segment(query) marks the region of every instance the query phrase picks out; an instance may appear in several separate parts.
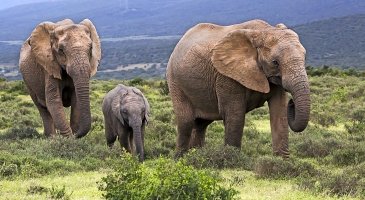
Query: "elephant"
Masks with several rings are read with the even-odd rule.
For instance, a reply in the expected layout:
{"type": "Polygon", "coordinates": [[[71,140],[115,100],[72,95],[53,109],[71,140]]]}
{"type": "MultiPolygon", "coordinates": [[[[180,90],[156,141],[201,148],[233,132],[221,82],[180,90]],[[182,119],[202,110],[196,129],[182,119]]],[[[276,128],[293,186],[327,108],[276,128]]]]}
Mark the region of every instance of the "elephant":
{"type": "Polygon", "coordinates": [[[20,52],[19,67],[25,84],[34,103],[38,109],[43,122],[44,130],[44,135],[48,137],[55,136],[57,129],[61,135],[68,137],[73,136],[77,138],[81,138],[87,134],[91,127],[90,96],[89,98],[90,91],[89,80],[96,73],[101,57],[101,51],[100,40],[95,27],[89,19],[84,20],[78,24],[73,23],[69,18],[55,23],[51,22],[43,22],[36,26],[29,37],[23,44],[20,52]],[[71,107],[70,123],[68,123],[65,116],[64,107],[71,107]]]}
{"type": "Polygon", "coordinates": [[[190,148],[204,146],[207,126],[216,120],[223,120],[224,128],[224,144],[240,148],[242,140],[245,117],[246,113],[268,102],[272,139],[272,148],[274,155],[289,157],[288,138],[289,131],[288,126],[295,132],[302,132],[308,124],[310,111],[310,94],[309,83],[305,68],[305,58],[306,50],[300,42],[298,35],[283,24],[273,26],[262,20],[257,19],[237,24],[224,26],[208,23],[197,24],[186,32],[177,44],[172,53],[168,62],[166,76],[177,124],[176,156],[180,156],[190,148]],[[288,102],[288,91],[293,97],[288,102]]]}
{"type": "Polygon", "coordinates": [[[105,133],[107,144],[111,149],[117,137],[121,146],[130,153],[138,155],[140,161],[144,161],[144,138],[145,126],[148,122],[150,107],[146,98],[139,89],[133,87],[129,87],[119,83],[116,87],[107,93],[103,100],[102,106],[102,110],[104,117],[105,133]]]}

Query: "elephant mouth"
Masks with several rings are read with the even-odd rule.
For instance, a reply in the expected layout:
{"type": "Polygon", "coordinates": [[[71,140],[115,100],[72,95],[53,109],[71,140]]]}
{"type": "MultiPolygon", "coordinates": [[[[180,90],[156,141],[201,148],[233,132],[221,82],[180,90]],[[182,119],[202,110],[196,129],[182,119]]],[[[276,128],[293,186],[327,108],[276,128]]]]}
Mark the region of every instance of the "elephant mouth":
{"type": "Polygon", "coordinates": [[[279,76],[272,76],[268,77],[269,82],[270,82],[276,85],[282,86],[282,78],[279,76]]]}

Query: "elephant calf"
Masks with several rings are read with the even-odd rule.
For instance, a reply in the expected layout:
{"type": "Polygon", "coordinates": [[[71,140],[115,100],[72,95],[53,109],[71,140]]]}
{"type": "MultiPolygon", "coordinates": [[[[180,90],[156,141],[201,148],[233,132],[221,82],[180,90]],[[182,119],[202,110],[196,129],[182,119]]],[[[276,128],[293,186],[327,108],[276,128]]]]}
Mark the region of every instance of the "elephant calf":
{"type": "Polygon", "coordinates": [[[149,103],[140,90],[134,87],[130,87],[120,84],[107,93],[103,100],[102,109],[104,115],[105,129],[105,133],[108,147],[112,147],[117,137],[118,137],[121,146],[128,151],[138,155],[140,161],[144,161],[144,131],[145,125],[148,121],[148,116],[150,109],[149,103]]]}

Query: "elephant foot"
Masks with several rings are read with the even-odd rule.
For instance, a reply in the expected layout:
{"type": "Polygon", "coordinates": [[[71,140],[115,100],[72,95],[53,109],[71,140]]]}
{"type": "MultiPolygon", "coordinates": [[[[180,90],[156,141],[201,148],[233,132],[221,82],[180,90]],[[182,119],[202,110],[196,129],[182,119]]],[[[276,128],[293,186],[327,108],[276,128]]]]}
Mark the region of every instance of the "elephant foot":
{"type": "Polygon", "coordinates": [[[183,155],[187,152],[185,151],[177,151],[174,156],[174,159],[177,160],[183,157],[183,155]]]}
{"type": "Polygon", "coordinates": [[[290,156],[290,154],[288,150],[283,151],[281,150],[277,150],[279,151],[275,151],[272,153],[276,156],[280,156],[285,159],[288,159],[290,156]]]}
{"type": "Polygon", "coordinates": [[[72,137],[73,136],[73,132],[72,132],[71,128],[66,129],[68,130],[62,131],[60,129],[60,135],[64,136],[65,137],[72,137]]]}

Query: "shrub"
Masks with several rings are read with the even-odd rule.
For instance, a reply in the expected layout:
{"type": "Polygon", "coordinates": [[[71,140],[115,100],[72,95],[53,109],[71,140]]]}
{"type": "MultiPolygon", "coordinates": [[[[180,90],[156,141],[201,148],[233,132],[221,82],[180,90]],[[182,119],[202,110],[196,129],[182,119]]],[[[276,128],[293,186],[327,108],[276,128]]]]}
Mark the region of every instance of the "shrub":
{"type": "Polygon", "coordinates": [[[147,83],[146,82],[144,79],[137,77],[139,78],[135,78],[129,81],[128,84],[128,85],[133,86],[141,86],[147,83]]]}
{"type": "Polygon", "coordinates": [[[215,168],[219,169],[228,168],[237,168],[248,169],[246,170],[252,169],[252,161],[239,150],[238,148],[230,146],[216,145],[208,144],[204,146],[205,147],[190,150],[185,156],[187,163],[195,167],[200,168],[215,168]]]}
{"type": "Polygon", "coordinates": [[[337,142],[333,140],[330,140],[332,141],[322,139],[320,140],[314,140],[310,138],[305,138],[305,139],[295,146],[298,155],[302,157],[324,157],[330,154],[334,147],[338,146],[340,145],[336,143],[334,144],[331,142],[337,142]]]}
{"type": "Polygon", "coordinates": [[[315,176],[318,172],[312,164],[308,162],[299,160],[292,158],[285,160],[283,158],[274,156],[265,156],[257,159],[254,170],[255,174],[260,178],[271,178],[275,179],[290,178],[294,178],[300,176],[315,176]]]}
{"type": "Polygon", "coordinates": [[[307,177],[300,179],[299,183],[299,187],[305,189],[310,189],[315,191],[320,192],[328,193],[333,195],[346,196],[350,195],[353,196],[360,196],[365,197],[365,162],[357,166],[348,168],[340,172],[333,173],[326,171],[321,172],[318,176],[314,177],[307,177]]]}
{"type": "Polygon", "coordinates": [[[21,126],[16,126],[11,128],[7,130],[4,134],[0,135],[0,140],[8,139],[11,140],[15,140],[31,138],[38,138],[42,137],[42,135],[38,133],[38,132],[35,128],[27,126],[19,125],[21,126]]]}
{"type": "Polygon", "coordinates": [[[0,165],[0,177],[4,177],[9,178],[16,176],[19,172],[18,166],[17,165],[12,163],[8,164],[7,163],[3,163],[1,167],[0,165]]]}
{"type": "Polygon", "coordinates": [[[61,187],[52,186],[49,190],[48,188],[49,195],[51,199],[60,199],[67,200],[71,199],[70,197],[72,193],[71,194],[67,194],[65,188],[65,186],[64,186],[60,188],[61,187]]]}
{"type": "Polygon", "coordinates": [[[185,164],[183,160],[176,163],[171,160],[163,158],[159,158],[153,162],[141,164],[134,158],[127,154],[123,154],[121,163],[115,167],[116,173],[103,178],[99,186],[99,190],[104,191],[103,197],[107,199],[185,199],[233,199],[238,192],[231,188],[224,188],[218,184],[219,179],[206,171],[197,170],[192,167],[185,164]]]}
{"type": "Polygon", "coordinates": [[[167,81],[165,80],[163,81],[161,81],[159,85],[159,90],[160,94],[164,95],[168,95],[169,94],[169,90],[167,81]]]}
{"type": "Polygon", "coordinates": [[[351,134],[363,134],[365,130],[365,108],[360,108],[362,109],[358,109],[351,113],[351,114],[350,118],[351,122],[346,124],[345,125],[346,130],[351,134]]]}
{"type": "Polygon", "coordinates": [[[27,193],[30,194],[41,194],[39,195],[46,194],[51,199],[58,199],[67,200],[71,199],[72,191],[69,195],[66,191],[65,186],[60,187],[54,186],[50,187],[52,188],[43,187],[45,186],[33,185],[27,189],[27,193]]]}
{"type": "Polygon", "coordinates": [[[349,165],[358,164],[365,161],[365,146],[362,144],[364,143],[352,143],[344,146],[340,149],[338,149],[332,153],[333,158],[332,161],[335,164],[342,166],[349,165]]]}
{"type": "Polygon", "coordinates": [[[47,188],[43,186],[36,185],[32,185],[27,189],[27,193],[30,194],[43,194],[48,192],[48,188],[47,188]]]}

